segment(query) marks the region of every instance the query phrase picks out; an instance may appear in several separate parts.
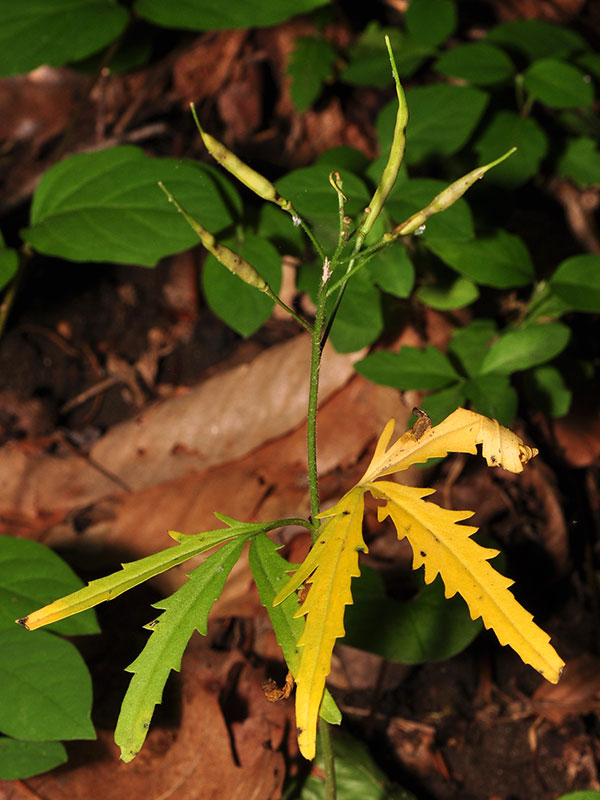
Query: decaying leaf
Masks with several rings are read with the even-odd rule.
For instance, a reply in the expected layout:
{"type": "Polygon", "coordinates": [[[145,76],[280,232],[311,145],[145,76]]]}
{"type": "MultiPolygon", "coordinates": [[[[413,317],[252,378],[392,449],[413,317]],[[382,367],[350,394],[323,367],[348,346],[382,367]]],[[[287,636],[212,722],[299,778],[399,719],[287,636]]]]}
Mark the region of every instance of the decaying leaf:
{"type": "Polygon", "coordinates": [[[358,552],[367,550],[361,535],[365,491],[387,502],[378,510],[380,522],[389,515],[397,528],[399,538],[407,537],[413,549],[413,568],[425,567],[425,581],[430,584],[439,573],[444,581],[446,598],[460,593],[467,603],[473,620],[481,616],[486,627],[493,629],[501,643],[510,645],[520,657],[553,683],[558,681],[564,664],[549,642],[549,636],[534,623],[532,617],[516,600],[508,588],[513,582],[495,571],[488,562],[498,551],[482,547],[470,538],[477,528],[458,524],[474,514],[470,511],[449,511],[422,499],[435,490],[409,487],[378,479],[435,457],[442,457],[451,452],[476,453],[478,444],[488,464],[518,473],[538,451],[523,443],[519,437],[496,421],[460,407],[437,426],[407,431],[388,449],[394,426],[393,419],[386,425],[365,475],[334,507],[320,515],[323,520],[320,535],[303,563],[275,599],[275,605],[306,582],[312,583],[308,596],[295,616],[306,615],[305,629],[297,645],[302,647],[296,702],[299,747],[306,759],[314,758],[318,712],[336,638],[344,635],[343,617],[346,604],[352,603],[351,578],[359,575],[358,552]]]}

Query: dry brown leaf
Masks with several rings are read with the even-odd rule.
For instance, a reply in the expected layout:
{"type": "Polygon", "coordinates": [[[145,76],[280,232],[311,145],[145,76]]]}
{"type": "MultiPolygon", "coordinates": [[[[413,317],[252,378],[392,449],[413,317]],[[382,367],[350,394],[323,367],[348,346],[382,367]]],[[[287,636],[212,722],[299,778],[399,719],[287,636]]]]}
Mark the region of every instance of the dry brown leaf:
{"type": "Polygon", "coordinates": [[[533,696],[531,702],[532,710],[537,714],[544,717],[556,725],[562,724],[567,716],[594,713],[598,713],[600,709],[600,659],[585,654],[577,658],[569,659],[559,684],[550,684],[546,682],[538,687],[533,696]]]}

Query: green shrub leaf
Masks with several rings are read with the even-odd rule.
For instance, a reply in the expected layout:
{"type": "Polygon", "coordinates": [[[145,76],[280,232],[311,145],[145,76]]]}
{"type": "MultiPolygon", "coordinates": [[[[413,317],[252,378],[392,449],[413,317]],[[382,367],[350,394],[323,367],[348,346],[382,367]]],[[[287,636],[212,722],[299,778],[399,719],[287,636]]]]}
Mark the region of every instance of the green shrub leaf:
{"type": "Polygon", "coordinates": [[[522,184],[538,173],[540,164],[548,150],[548,138],[540,126],[530,117],[524,118],[512,111],[502,110],[497,113],[474,146],[481,162],[486,163],[492,160],[500,152],[509,145],[519,148],[514,154],[486,174],[486,180],[509,188],[513,188],[522,184]]]}
{"type": "Polygon", "coordinates": [[[0,666],[0,731],[10,736],[28,741],[84,739],[95,739],[95,733],[90,718],[92,695],[91,679],[85,663],[76,648],[71,643],[44,631],[29,632],[14,625],[14,630],[0,630],[0,651],[2,655],[0,666]]]}
{"type": "Polygon", "coordinates": [[[549,281],[549,286],[553,293],[575,310],[589,312],[600,312],[600,256],[596,254],[583,254],[566,259],[561,263],[549,281]]]}
{"type": "MultiPolygon", "coordinates": [[[[429,204],[433,198],[447,187],[447,183],[437,180],[425,178],[402,180],[397,182],[386,204],[386,209],[388,213],[397,224],[401,223],[429,204]]],[[[430,217],[423,232],[423,240],[429,243],[441,240],[468,241],[475,236],[471,210],[466,200],[461,197],[442,213],[430,217]]]]}
{"type": "Polygon", "coordinates": [[[0,780],[12,780],[25,779],[46,772],[67,761],[67,754],[64,746],[59,742],[38,742],[24,741],[0,736],[0,780]]]}
{"type": "Polygon", "coordinates": [[[409,296],[413,288],[415,275],[414,267],[406,248],[400,244],[385,248],[379,252],[367,263],[365,268],[372,282],[378,286],[385,292],[399,298],[405,298],[409,296]]]}
{"type": "Polygon", "coordinates": [[[414,41],[420,45],[433,49],[445,41],[454,31],[456,26],[457,16],[455,3],[450,0],[412,0],[407,8],[404,19],[407,30],[414,41]]]}
{"type": "Polygon", "coordinates": [[[493,320],[483,318],[474,320],[463,328],[456,328],[448,345],[448,352],[459,365],[465,375],[470,376],[478,374],[481,365],[489,349],[489,344],[496,333],[496,326],[493,320]]]}
{"type": "Polygon", "coordinates": [[[557,171],[561,176],[574,180],[580,187],[587,187],[600,184],[600,151],[595,140],[588,137],[579,137],[568,141],[566,151],[559,159],[557,165],[557,171]]]}
{"type": "Polygon", "coordinates": [[[402,347],[398,353],[393,353],[389,351],[381,351],[370,354],[356,364],[355,367],[358,372],[374,382],[404,390],[420,390],[439,389],[461,378],[446,356],[434,346],[429,345],[423,350],[418,348],[406,346],[402,347]]]}
{"type": "Polygon", "coordinates": [[[461,381],[437,392],[428,395],[420,401],[420,407],[427,412],[431,420],[432,425],[436,425],[458,408],[465,405],[467,398],[465,390],[465,383],[461,381]]]}
{"type": "Polygon", "coordinates": [[[304,14],[326,4],[329,0],[280,0],[276,3],[266,3],[261,0],[230,0],[226,3],[216,3],[212,0],[180,0],[174,3],[161,0],[136,0],[134,7],[138,15],[160,26],[174,28],[180,28],[204,31],[226,29],[262,27],[273,25],[298,14],[304,14]]]}
{"type": "MultiPolygon", "coordinates": [[[[461,79],[477,85],[491,85],[506,81],[514,73],[514,66],[504,51],[494,45],[483,42],[476,42],[456,46],[446,51],[435,63],[435,69],[443,74],[461,79]]],[[[501,151],[506,149],[506,143],[498,150],[501,151]]]]}
{"type": "Polygon", "coordinates": [[[501,288],[520,286],[530,283],[534,275],[533,265],[526,247],[519,237],[500,230],[495,235],[466,242],[440,241],[429,241],[428,245],[444,262],[463,275],[479,284],[501,288]]]}
{"type": "Polygon", "coordinates": [[[547,57],[561,58],[567,56],[573,52],[586,49],[587,45],[584,39],[568,28],[537,20],[515,20],[494,26],[486,38],[486,42],[492,42],[518,51],[524,54],[531,60],[541,59],[547,57]]]}
{"type": "MultiPolygon", "coordinates": [[[[241,280],[218,262],[216,258],[210,254],[206,258],[202,275],[202,286],[207,301],[212,310],[229,326],[243,336],[251,336],[271,316],[273,301],[266,295],[241,280]]],[[[221,243],[229,247],[253,265],[277,294],[281,285],[281,259],[275,247],[268,241],[247,232],[241,245],[234,240],[223,240],[221,243]]]]}
{"type": "Polygon", "coordinates": [[[474,410],[497,420],[503,425],[507,426],[512,423],[516,414],[518,403],[517,391],[510,385],[508,375],[490,374],[488,375],[477,375],[465,383],[464,390],[472,404],[474,410]]]}
{"type": "Polygon", "coordinates": [[[590,78],[575,67],[551,57],[534,62],[524,74],[523,78],[525,87],[532,96],[544,103],[555,108],[587,108],[591,106],[594,100],[594,89],[590,78]]]}
{"type": "Polygon", "coordinates": [[[18,255],[16,251],[2,246],[0,238],[0,290],[2,289],[12,280],[16,273],[18,268],[18,255]]]}
{"type": "Polygon", "coordinates": [[[413,73],[430,53],[430,48],[414,41],[396,28],[384,28],[376,21],[371,21],[358,39],[348,51],[348,64],[340,76],[343,81],[353,85],[386,87],[393,83],[393,78],[389,58],[384,41],[385,36],[389,36],[397,68],[400,76],[407,77],[413,73]]]}
{"type": "Polygon", "coordinates": [[[551,416],[556,418],[564,416],[568,413],[572,397],[572,393],[565,384],[564,380],[558,369],[551,365],[545,365],[532,370],[525,375],[525,389],[530,399],[532,406],[551,416]]]}
{"type": "Polygon", "coordinates": [[[419,300],[435,310],[446,311],[465,307],[474,302],[479,297],[479,291],[476,285],[465,277],[456,276],[446,281],[437,283],[433,285],[427,285],[419,287],[415,294],[419,300]]]}
{"type": "Polygon", "coordinates": [[[336,59],[336,52],[332,45],[322,37],[313,36],[309,37],[300,37],[295,40],[294,49],[291,55],[287,73],[292,79],[290,91],[293,102],[299,112],[303,112],[312,105],[319,95],[324,81],[332,76],[333,65],[336,59]]]}
{"type": "Polygon", "coordinates": [[[149,158],[137,147],[122,146],[103,151],[72,156],[57,164],[45,173],[35,192],[31,214],[31,226],[22,232],[23,238],[33,247],[41,252],[75,261],[104,261],[153,267],[164,256],[187,249],[198,243],[198,238],[180,214],[167,201],[157,184],[160,179],[188,211],[213,233],[232,223],[231,208],[240,209],[239,197],[227,179],[211,168],[173,159],[149,158]]]}
{"type": "Polygon", "coordinates": [[[111,42],[124,30],[128,20],[128,12],[114,0],[31,0],[21,3],[10,0],[0,0],[0,74],[5,76],[28,72],[43,64],[58,66],[81,59],[95,52],[111,42]]]}
{"type": "Polygon", "coordinates": [[[347,284],[343,298],[331,329],[331,340],[336,350],[341,353],[353,352],[371,344],[379,337],[383,329],[383,317],[381,305],[381,294],[370,281],[366,272],[362,271],[351,278],[347,284]]]}
{"type": "Polygon", "coordinates": [[[480,374],[485,375],[491,373],[508,374],[542,364],[550,360],[560,353],[566,346],[570,337],[570,328],[560,323],[553,322],[545,324],[539,324],[504,333],[492,344],[480,368],[480,374]]]}

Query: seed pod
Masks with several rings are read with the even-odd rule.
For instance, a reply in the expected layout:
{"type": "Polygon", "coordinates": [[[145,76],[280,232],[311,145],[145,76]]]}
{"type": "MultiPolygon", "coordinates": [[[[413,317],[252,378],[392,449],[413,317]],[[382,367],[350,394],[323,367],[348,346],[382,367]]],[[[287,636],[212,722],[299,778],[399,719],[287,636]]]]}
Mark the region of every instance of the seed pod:
{"type": "Polygon", "coordinates": [[[203,141],[208,151],[224,168],[261,198],[278,205],[284,210],[289,212],[292,208],[290,202],[281,197],[272,183],[266,178],[243,162],[233,153],[221,143],[202,129],[197,116],[194,104],[190,104],[194,119],[203,141]]]}
{"type": "Polygon", "coordinates": [[[500,163],[510,156],[517,148],[513,147],[499,158],[468,173],[451,184],[435,197],[431,203],[423,209],[413,215],[407,220],[399,225],[390,233],[384,235],[383,240],[388,242],[405,235],[415,232],[424,225],[429,217],[448,208],[456,202],[477,180],[481,179],[488,170],[500,163]]]}
{"type": "Polygon", "coordinates": [[[269,286],[250,263],[224,245],[220,244],[211,233],[200,225],[183,207],[166,188],[163,183],[159,182],[160,187],[175,206],[198,236],[205,248],[215,256],[220,263],[248,284],[268,294],[272,294],[269,286]]]}

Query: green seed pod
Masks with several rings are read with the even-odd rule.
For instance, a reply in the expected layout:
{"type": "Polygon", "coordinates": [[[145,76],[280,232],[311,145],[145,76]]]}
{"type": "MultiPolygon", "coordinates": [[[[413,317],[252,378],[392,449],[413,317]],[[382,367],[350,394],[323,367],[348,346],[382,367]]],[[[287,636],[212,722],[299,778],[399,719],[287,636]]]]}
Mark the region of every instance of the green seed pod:
{"type": "Polygon", "coordinates": [[[175,206],[198,236],[205,248],[215,256],[220,263],[248,284],[266,293],[272,295],[270,287],[251,264],[226,246],[219,243],[211,233],[200,225],[183,207],[166,188],[163,183],[159,181],[159,186],[175,206]]]}
{"type": "Polygon", "coordinates": [[[233,153],[221,143],[202,129],[197,116],[194,104],[190,104],[194,119],[205,146],[209,152],[224,168],[261,198],[278,205],[285,211],[291,211],[291,204],[277,193],[274,185],[266,178],[243,162],[233,153]]]}
{"type": "Polygon", "coordinates": [[[451,184],[435,197],[430,204],[399,225],[390,233],[384,235],[383,241],[389,242],[399,237],[415,232],[425,224],[428,218],[435,214],[445,210],[455,203],[477,180],[481,179],[488,170],[502,162],[512,154],[517,148],[513,146],[510,150],[494,161],[473,170],[451,184]]]}

